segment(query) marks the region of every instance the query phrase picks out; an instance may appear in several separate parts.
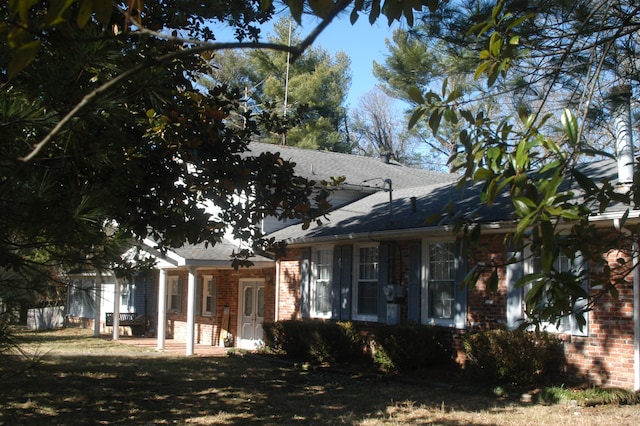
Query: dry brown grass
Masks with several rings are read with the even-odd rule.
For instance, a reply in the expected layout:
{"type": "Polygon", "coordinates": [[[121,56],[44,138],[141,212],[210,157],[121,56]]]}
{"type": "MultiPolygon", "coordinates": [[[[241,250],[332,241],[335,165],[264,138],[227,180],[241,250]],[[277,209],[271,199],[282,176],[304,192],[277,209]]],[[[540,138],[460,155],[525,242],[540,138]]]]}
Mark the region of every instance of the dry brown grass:
{"type": "MultiPolygon", "coordinates": [[[[168,424],[231,425],[250,424],[273,425],[361,425],[366,426],[415,424],[438,425],[636,425],[640,416],[640,406],[613,406],[579,407],[572,402],[547,406],[522,403],[516,399],[500,398],[478,391],[449,390],[423,382],[410,384],[381,377],[338,374],[326,371],[312,371],[258,357],[173,357],[107,340],[92,338],[89,332],[66,330],[60,332],[29,334],[24,347],[31,352],[44,353],[36,367],[0,383],[0,425],[79,424],[168,424]]],[[[25,366],[25,360],[12,357],[2,360],[4,370],[18,371],[25,366]]]]}

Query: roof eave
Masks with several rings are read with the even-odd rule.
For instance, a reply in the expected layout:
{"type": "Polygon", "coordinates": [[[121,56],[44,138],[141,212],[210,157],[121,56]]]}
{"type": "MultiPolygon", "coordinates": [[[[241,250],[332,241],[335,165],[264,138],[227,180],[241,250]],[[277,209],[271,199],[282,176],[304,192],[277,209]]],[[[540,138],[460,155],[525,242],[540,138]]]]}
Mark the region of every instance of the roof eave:
{"type": "MultiPolygon", "coordinates": [[[[350,241],[362,241],[400,239],[413,239],[434,236],[450,235],[454,232],[452,225],[441,225],[443,226],[410,228],[399,230],[390,230],[376,231],[357,233],[337,234],[319,237],[305,237],[295,238],[284,240],[290,246],[324,243],[334,243],[350,241]]],[[[482,230],[485,234],[509,232],[515,229],[516,225],[514,221],[499,221],[480,224],[482,230]]]]}

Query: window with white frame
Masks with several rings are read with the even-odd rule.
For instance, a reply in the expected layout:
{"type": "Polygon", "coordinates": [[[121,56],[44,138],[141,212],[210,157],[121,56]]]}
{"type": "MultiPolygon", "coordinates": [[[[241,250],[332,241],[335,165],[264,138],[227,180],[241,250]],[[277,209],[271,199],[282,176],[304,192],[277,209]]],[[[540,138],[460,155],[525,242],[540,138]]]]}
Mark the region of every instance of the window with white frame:
{"type": "Polygon", "coordinates": [[[321,247],[314,250],[312,256],[312,274],[310,299],[311,309],[311,316],[321,318],[330,318],[332,313],[332,285],[333,263],[333,251],[332,247],[321,247]]]}
{"type": "MultiPolygon", "coordinates": [[[[563,333],[572,331],[572,319],[570,315],[568,315],[561,318],[558,323],[552,324],[549,323],[541,324],[546,331],[563,333]]],[[[562,253],[555,259],[554,268],[557,273],[573,273],[575,268],[572,261],[569,257],[562,253]]],[[[539,256],[532,256],[529,267],[529,272],[535,273],[541,269],[540,263],[541,261],[539,256]]],[[[524,289],[523,298],[523,302],[527,294],[532,288],[534,284],[528,284],[524,289]]],[[[552,296],[549,293],[545,291],[542,304],[546,305],[550,302],[544,300],[552,296]]]]}
{"type": "Polygon", "coordinates": [[[217,286],[217,279],[210,275],[203,276],[202,301],[202,315],[209,316],[213,316],[216,314],[217,286]]]}
{"type": "Polygon", "coordinates": [[[121,311],[128,312],[129,309],[133,307],[133,286],[130,282],[123,281],[121,285],[121,299],[120,303],[121,307],[120,306],[121,311]]]}
{"type": "Polygon", "coordinates": [[[170,277],[168,283],[168,289],[167,294],[168,300],[167,307],[168,311],[175,312],[181,312],[181,280],[177,277],[170,277]]]}
{"type": "Polygon", "coordinates": [[[427,267],[426,276],[426,318],[433,322],[440,323],[447,323],[454,321],[455,311],[455,280],[456,272],[455,267],[456,263],[455,248],[455,242],[428,242],[426,252],[428,257],[426,263],[427,267]]]}
{"type": "Polygon", "coordinates": [[[379,265],[379,250],[377,245],[373,246],[361,246],[356,248],[355,266],[354,310],[355,308],[354,318],[359,320],[376,321],[378,317],[378,287],[379,265]]]}

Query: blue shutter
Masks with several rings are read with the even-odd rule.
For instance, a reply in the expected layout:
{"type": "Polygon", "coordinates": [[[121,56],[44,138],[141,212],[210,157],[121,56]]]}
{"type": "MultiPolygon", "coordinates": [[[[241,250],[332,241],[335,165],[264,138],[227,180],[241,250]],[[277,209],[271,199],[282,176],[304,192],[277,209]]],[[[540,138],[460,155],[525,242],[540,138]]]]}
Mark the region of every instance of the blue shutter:
{"type": "Polygon", "coordinates": [[[457,239],[455,246],[456,250],[455,267],[456,272],[455,287],[455,304],[454,323],[456,328],[461,329],[466,328],[467,317],[467,288],[463,286],[463,281],[467,273],[468,266],[467,263],[467,257],[464,251],[464,247],[461,239],[457,239]]]}
{"type": "MultiPolygon", "coordinates": [[[[588,312],[585,311],[588,299],[582,298],[575,301],[574,306],[574,313],[571,317],[571,334],[574,336],[588,336],[588,327],[589,325],[588,312]],[[576,317],[580,315],[585,319],[585,323],[581,330],[578,321],[576,317]]],[[[578,274],[583,277],[582,286],[587,294],[589,290],[588,275],[587,271],[588,267],[588,262],[586,261],[581,253],[576,253],[573,268],[575,274],[578,274]]]]}
{"type": "Polygon", "coordinates": [[[196,278],[196,287],[195,302],[194,300],[195,306],[195,311],[196,315],[200,315],[202,312],[202,302],[203,288],[205,284],[204,282],[204,278],[205,277],[201,276],[196,278]]]}
{"type": "Polygon", "coordinates": [[[302,318],[310,318],[310,299],[309,295],[310,287],[310,279],[311,275],[310,266],[311,248],[306,248],[302,250],[301,267],[300,294],[301,295],[300,300],[301,305],[300,308],[302,318]]]}
{"type": "Polygon", "coordinates": [[[338,246],[334,248],[333,269],[333,288],[334,292],[333,299],[333,308],[332,317],[336,319],[345,320],[349,320],[351,313],[351,276],[352,254],[353,250],[352,246],[338,246]]]}
{"type": "Polygon", "coordinates": [[[336,319],[340,319],[341,293],[341,247],[334,247],[333,251],[332,274],[332,318],[336,319]]]}
{"type": "Polygon", "coordinates": [[[183,300],[185,295],[183,293],[184,287],[182,278],[178,278],[178,305],[176,309],[176,311],[180,313],[182,312],[182,308],[183,300]]]}
{"type": "Polygon", "coordinates": [[[523,277],[523,269],[522,252],[519,250],[511,249],[507,251],[506,279],[507,283],[507,302],[506,310],[507,328],[512,330],[518,328],[523,319],[523,312],[522,308],[523,298],[523,294],[522,287],[515,285],[523,277]]]}
{"type": "Polygon", "coordinates": [[[420,301],[421,279],[421,261],[422,257],[421,252],[422,244],[420,240],[410,241],[408,245],[409,278],[408,285],[408,322],[417,324],[420,323],[420,301]]]}
{"type": "Polygon", "coordinates": [[[389,284],[390,260],[391,262],[390,249],[390,243],[384,243],[379,245],[378,252],[378,279],[377,306],[378,322],[383,323],[387,323],[387,304],[386,297],[384,293],[384,287],[389,284]]]}
{"type": "Polygon", "coordinates": [[[139,315],[148,313],[146,311],[145,300],[147,296],[148,288],[148,280],[146,274],[137,274],[132,278],[135,285],[132,290],[133,309],[135,313],[139,315]]]}

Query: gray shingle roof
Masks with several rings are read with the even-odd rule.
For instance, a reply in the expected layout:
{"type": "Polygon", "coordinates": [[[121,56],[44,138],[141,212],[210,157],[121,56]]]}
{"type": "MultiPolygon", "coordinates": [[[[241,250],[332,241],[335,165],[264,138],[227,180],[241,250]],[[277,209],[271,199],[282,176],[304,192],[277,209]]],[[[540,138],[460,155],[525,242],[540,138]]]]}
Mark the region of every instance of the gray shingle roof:
{"type": "Polygon", "coordinates": [[[450,182],[456,179],[456,175],[407,167],[395,162],[385,163],[381,160],[363,156],[325,151],[320,151],[256,142],[252,142],[249,147],[254,156],[264,152],[279,152],[283,159],[296,163],[296,173],[309,179],[318,180],[328,180],[332,177],[346,176],[345,183],[349,185],[362,186],[374,188],[384,188],[384,179],[391,179],[393,187],[398,189],[412,187],[423,186],[429,184],[450,182]]]}
{"type": "MultiPolygon", "coordinates": [[[[313,226],[305,231],[295,225],[276,232],[271,235],[278,240],[284,240],[292,243],[299,242],[347,239],[357,235],[361,236],[372,233],[434,228],[451,222],[444,213],[449,208],[455,214],[459,214],[476,223],[490,223],[512,221],[512,206],[507,192],[499,196],[491,208],[480,202],[480,186],[468,187],[458,191],[454,183],[405,188],[393,191],[392,213],[390,214],[388,192],[378,192],[331,212],[328,217],[329,221],[319,226],[313,226]],[[427,222],[427,217],[437,216],[441,219],[427,222]]],[[[579,166],[582,172],[596,181],[608,179],[615,183],[616,177],[615,160],[602,160],[579,166]]],[[[613,205],[608,211],[620,211],[627,206],[613,205]]],[[[581,191],[577,187],[574,191],[577,197],[581,197],[581,191]]]]}
{"type": "MultiPolygon", "coordinates": [[[[227,240],[223,240],[213,245],[209,244],[205,248],[205,244],[191,245],[186,245],[180,248],[172,249],[174,253],[183,258],[189,263],[195,261],[211,261],[218,260],[222,261],[222,264],[230,264],[230,259],[233,252],[239,252],[239,246],[227,240]]],[[[271,262],[273,260],[259,255],[256,255],[250,259],[255,263],[264,262],[271,262]]]]}

